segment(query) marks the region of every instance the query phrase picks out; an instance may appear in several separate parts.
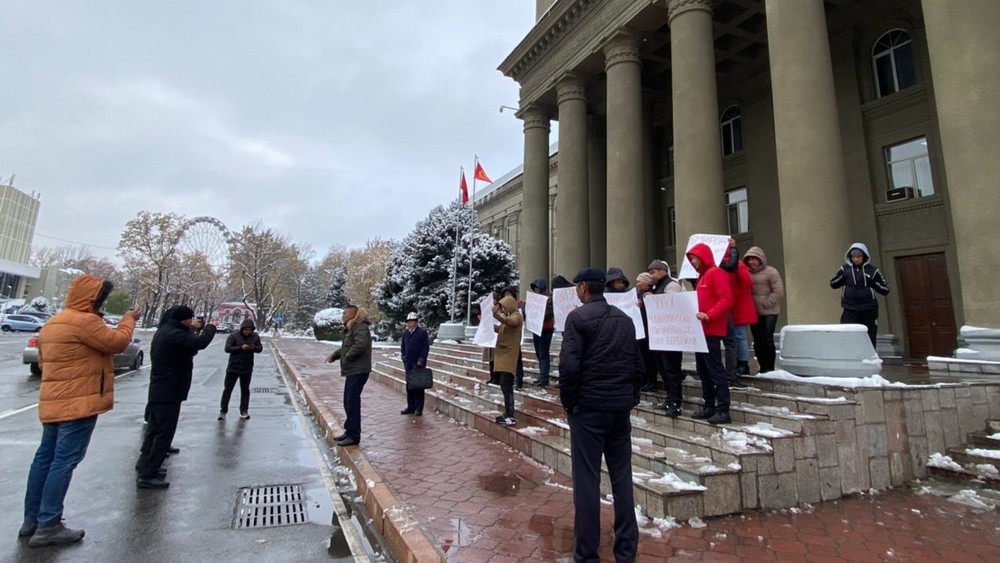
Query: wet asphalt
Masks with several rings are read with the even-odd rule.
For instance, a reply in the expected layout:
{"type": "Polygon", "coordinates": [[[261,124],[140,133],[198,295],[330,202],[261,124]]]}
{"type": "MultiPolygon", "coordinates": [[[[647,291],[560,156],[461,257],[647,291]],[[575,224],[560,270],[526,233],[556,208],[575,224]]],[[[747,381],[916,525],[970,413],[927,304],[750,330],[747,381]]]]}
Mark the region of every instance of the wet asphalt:
{"type": "MultiPolygon", "coordinates": [[[[238,419],[239,388],[233,393],[227,421],[216,421],[227,358],[221,347],[226,335],[219,334],[211,346],[196,357],[191,397],[183,406],[174,445],[182,451],[166,460],[168,491],[137,490],[134,467],[144,432],[143,413],[149,384],[148,364],[138,371],[122,373],[116,383],[116,402],[113,411],[100,416],[85,459],[75,470],[65,504],[64,517],[69,527],[86,529],[86,538],[76,545],[33,549],[15,535],[22,520],[26,476],[42,431],[34,404],[39,383],[21,361],[21,351],[29,335],[2,334],[0,342],[0,561],[37,562],[75,561],[184,562],[234,560],[276,562],[293,561],[355,561],[335,523],[335,505],[329,492],[335,488],[319,452],[309,420],[298,415],[267,345],[257,358],[252,387],[249,421],[238,419]],[[305,494],[306,523],[276,527],[234,529],[240,488],[268,485],[299,485],[305,494]]],[[[136,332],[148,359],[149,332],[136,332]]]]}

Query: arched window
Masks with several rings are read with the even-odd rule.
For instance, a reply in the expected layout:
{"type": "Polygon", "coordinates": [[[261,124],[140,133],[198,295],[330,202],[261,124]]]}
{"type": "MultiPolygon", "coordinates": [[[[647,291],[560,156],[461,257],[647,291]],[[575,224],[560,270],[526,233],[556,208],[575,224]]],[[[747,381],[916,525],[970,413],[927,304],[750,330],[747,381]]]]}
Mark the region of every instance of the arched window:
{"type": "Polygon", "coordinates": [[[901,29],[896,29],[883,34],[875,43],[872,54],[878,98],[903,90],[917,83],[913,57],[912,42],[909,34],[901,29]]]}
{"type": "Polygon", "coordinates": [[[723,157],[739,152],[743,150],[742,123],[741,111],[739,107],[734,105],[729,107],[722,113],[720,121],[722,140],[723,157]]]}

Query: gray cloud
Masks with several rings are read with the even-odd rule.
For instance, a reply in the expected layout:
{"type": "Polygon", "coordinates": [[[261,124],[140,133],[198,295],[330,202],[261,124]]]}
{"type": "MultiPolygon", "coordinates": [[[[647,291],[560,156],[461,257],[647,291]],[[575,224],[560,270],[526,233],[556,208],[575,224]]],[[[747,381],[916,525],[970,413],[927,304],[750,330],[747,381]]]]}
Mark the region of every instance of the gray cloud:
{"type": "MultiPolygon", "coordinates": [[[[456,197],[458,165],[469,167],[476,151],[494,178],[518,164],[522,156],[521,123],[496,107],[517,101],[517,86],[494,69],[532,26],[534,1],[500,2],[437,0],[433,2],[243,1],[148,3],[105,0],[86,1],[7,0],[0,24],[0,49],[7,61],[0,96],[0,175],[17,174],[16,187],[43,194],[35,245],[59,245],[58,238],[113,248],[125,223],[143,209],[215,216],[234,229],[258,219],[323,252],[332,244],[358,245],[370,237],[400,238],[432,207],[456,197]]],[[[113,255],[111,250],[93,248],[98,255],[113,255]]]]}

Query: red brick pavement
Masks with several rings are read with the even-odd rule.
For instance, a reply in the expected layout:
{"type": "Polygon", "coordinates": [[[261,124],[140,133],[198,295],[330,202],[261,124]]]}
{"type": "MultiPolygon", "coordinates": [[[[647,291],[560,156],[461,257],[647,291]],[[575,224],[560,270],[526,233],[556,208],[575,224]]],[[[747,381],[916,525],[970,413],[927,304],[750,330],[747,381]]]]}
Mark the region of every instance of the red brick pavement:
{"type": "MultiPolygon", "coordinates": [[[[363,393],[361,453],[392,490],[432,543],[451,561],[466,563],[495,562],[571,561],[572,555],[572,500],[569,480],[511,449],[438,413],[426,412],[423,417],[400,416],[406,398],[385,385],[370,380],[363,393]]],[[[1000,516],[995,512],[980,513],[937,496],[916,496],[908,490],[895,490],[871,496],[858,496],[796,510],[712,519],[699,528],[688,525],[661,530],[652,524],[645,526],[640,540],[640,561],[937,561],[964,562],[1000,560],[1000,516]]],[[[311,341],[287,339],[275,342],[296,376],[342,422],[342,380],[334,367],[321,363],[331,347],[311,341]]],[[[609,505],[602,508],[602,560],[614,560],[610,552],[612,515],[609,505]]]]}

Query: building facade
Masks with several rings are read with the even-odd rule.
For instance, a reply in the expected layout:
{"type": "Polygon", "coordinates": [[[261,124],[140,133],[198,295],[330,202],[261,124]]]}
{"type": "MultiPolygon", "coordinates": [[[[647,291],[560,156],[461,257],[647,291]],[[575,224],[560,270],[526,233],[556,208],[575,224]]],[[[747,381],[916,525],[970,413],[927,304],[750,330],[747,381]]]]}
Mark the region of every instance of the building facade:
{"type": "Polygon", "coordinates": [[[1000,162],[992,154],[1000,76],[992,70],[1000,60],[1000,7],[995,0],[878,0],[538,0],[536,24],[499,68],[521,85],[520,116],[524,124],[524,165],[477,195],[475,205],[485,227],[516,247],[522,280],[571,274],[584,265],[619,266],[632,277],[656,256],[676,266],[691,233],[732,233],[743,252],[751,245],[761,246],[786,279],[785,323],[837,323],[840,314],[839,295],[827,285],[852,241],[866,242],[893,291],[883,302],[880,332],[894,335],[895,344],[906,356],[951,355],[959,326],[1000,327],[1000,301],[994,297],[993,271],[1000,265],[1000,250],[989,233],[1000,198],[1000,162]],[[550,139],[551,121],[558,120],[558,139],[550,139]]]}
{"type": "Polygon", "coordinates": [[[9,185],[12,180],[5,184],[0,181],[0,299],[15,299],[23,297],[27,281],[40,276],[40,269],[28,263],[40,202],[36,194],[27,194],[9,185]]]}

